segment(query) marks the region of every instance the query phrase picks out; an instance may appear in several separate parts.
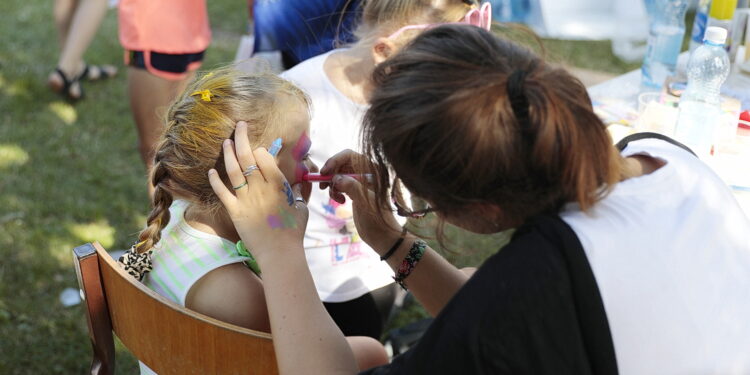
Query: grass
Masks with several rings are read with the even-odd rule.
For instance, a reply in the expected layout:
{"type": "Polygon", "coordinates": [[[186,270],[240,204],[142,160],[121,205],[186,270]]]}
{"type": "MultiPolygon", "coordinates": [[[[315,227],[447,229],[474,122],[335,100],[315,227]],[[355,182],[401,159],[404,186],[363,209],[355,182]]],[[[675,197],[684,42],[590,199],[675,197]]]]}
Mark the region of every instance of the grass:
{"type": "MultiPolygon", "coordinates": [[[[67,374],[84,373],[89,365],[90,353],[85,320],[80,306],[63,308],[58,299],[63,288],[78,287],[72,265],[71,248],[95,239],[110,249],[127,249],[144,222],[148,207],[145,185],[145,171],[137,154],[135,128],[127,105],[125,73],[107,82],[85,83],[86,99],[72,106],[48,90],[45,79],[55,64],[57,52],[52,17],[52,2],[48,0],[0,1],[0,4],[0,90],[0,354],[0,374],[67,374]]],[[[213,0],[208,3],[215,37],[203,67],[210,68],[231,62],[240,35],[245,29],[245,3],[228,0],[213,0]]],[[[573,42],[549,41],[548,48],[573,65],[615,73],[632,68],[612,58],[607,42],[573,42]]],[[[472,236],[449,227],[451,247],[463,251],[445,253],[453,262],[462,266],[478,264],[506,240],[506,236],[472,236]]],[[[86,56],[90,63],[111,63],[121,61],[122,51],[117,40],[116,12],[111,11],[86,56]]],[[[137,372],[137,364],[124,348],[118,347],[118,367],[121,373],[137,372]]]]}

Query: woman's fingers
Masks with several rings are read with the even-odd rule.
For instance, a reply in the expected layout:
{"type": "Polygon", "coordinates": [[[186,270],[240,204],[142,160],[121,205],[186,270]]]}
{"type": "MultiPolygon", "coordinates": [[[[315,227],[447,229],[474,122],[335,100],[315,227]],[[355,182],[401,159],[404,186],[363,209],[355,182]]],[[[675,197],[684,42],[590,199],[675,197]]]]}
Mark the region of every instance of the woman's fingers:
{"type": "Polygon", "coordinates": [[[223,142],[224,159],[225,167],[231,183],[234,190],[238,193],[243,191],[247,191],[247,181],[243,175],[236,157],[233,142],[228,139],[223,142]]]}
{"type": "Polygon", "coordinates": [[[354,162],[363,156],[349,149],[347,149],[336,154],[327,160],[319,172],[323,175],[327,175],[343,173],[355,173],[354,168],[354,162]]]}
{"type": "Polygon", "coordinates": [[[208,173],[208,178],[211,186],[213,190],[220,200],[225,207],[229,208],[236,199],[233,193],[229,191],[220,177],[216,170],[210,169],[208,173]]]}
{"type": "Polygon", "coordinates": [[[253,180],[262,180],[261,174],[257,171],[257,167],[248,136],[248,126],[246,122],[242,121],[237,123],[234,137],[236,152],[240,168],[245,176],[247,177],[247,181],[252,184],[253,180]]]}
{"type": "Polygon", "coordinates": [[[345,204],[346,200],[345,196],[341,193],[337,191],[332,187],[329,190],[329,197],[336,202],[340,204],[345,204]]]}
{"type": "MultiPolygon", "coordinates": [[[[321,175],[329,175],[345,173],[355,173],[354,166],[354,161],[363,156],[349,149],[347,149],[339,152],[326,161],[320,171],[321,175]]],[[[331,198],[340,203],[344,200],[343,195],[330,191],[331,198]]],[[[318,185],[321,190],[328,188],[332,184],[325,182],[323,182],[318,185]]]]}
{"type": "Polygon", "coordinates": [[[369,198],[365,188],[357,179],[347,176],[341,175],[337,175],[333,180],[333,186],[337,193],[343,193],[349,196],[353,201],[357,202],[365,200],[369,198]]]}

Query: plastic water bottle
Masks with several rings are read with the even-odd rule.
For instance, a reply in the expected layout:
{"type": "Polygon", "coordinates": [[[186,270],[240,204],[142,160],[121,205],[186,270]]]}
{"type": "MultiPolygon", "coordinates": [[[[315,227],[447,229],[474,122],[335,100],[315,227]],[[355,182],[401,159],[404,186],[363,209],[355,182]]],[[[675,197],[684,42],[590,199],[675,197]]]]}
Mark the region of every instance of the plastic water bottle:
{"type": "Polygon", "coordinates": [[[714,139],[714,135],[721,120],[721,105],[720,88],[730,73],[730,62],[724,46],[727,36],[727,30],[719,27],[707,27],[703,45],[699,47],[691,54],[687,67],[688,84],[680,99],[678,120],[675,131],[675,138],[689,147],[701,158],[709,156],[714,139]]]}
{"type": "Polygon", "coordinates": [[[649,30],[649,25],[646,8],[646,3],[654,0],[619,0],[614,3],[615,25],[615,33],[612,38],[612,51],[619,59],[629,62],[635,62],[643,59],[645,55],[649,30]]]}
{"type": "Polygon", "coordinates": [[[699,0],[693,25],[689,47],[690,53],[703,44],[704,35],[707,26],[709,7],[712,0],[699,0]]]}
{"type": "Polygon", "coordinates": [[[680,52],[685,29],[685,15],[690,0],[656,0],[651,4],[647,3],[646,7],[650,14],[650,22],[648,46],[641,69],[642,75],[642,86],[648,90],[660,90],[667,78],[675,73],[678,56],[680,52]]]}

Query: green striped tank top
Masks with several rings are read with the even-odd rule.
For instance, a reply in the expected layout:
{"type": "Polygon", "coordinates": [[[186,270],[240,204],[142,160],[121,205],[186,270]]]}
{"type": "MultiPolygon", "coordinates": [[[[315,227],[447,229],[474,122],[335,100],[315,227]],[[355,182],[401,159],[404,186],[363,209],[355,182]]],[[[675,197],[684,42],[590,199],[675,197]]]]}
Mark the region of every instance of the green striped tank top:
{"type": "Polygon", "coordinates": [[[185,305],[185,299],[192,285],[209,272],[219,267],[234,263],[248,261],[252,259],[238,254],[234,243],[218,236],[199,231],[189,226],[183,217],[189,202],[177,200],[170,207],[171,220],[162,232],[161,239],[155,246],[152,258],[153,269],[144,277],[144,283],[158,293],[183,306],[185,305]]]}

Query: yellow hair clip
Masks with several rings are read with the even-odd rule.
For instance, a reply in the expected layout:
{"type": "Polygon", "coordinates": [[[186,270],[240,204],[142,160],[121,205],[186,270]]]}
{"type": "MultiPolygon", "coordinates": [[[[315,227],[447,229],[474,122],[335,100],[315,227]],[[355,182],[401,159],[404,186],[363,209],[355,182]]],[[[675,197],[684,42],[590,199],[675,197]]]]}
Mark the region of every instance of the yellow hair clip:
{"type": "Polygon", "coordinates": [[[190,94],[190,96],[200,95],[202,100],[206,102],[211,102],[212,94],[209,89],[204,89],[206,90],[196,91],[190,94]]]}

